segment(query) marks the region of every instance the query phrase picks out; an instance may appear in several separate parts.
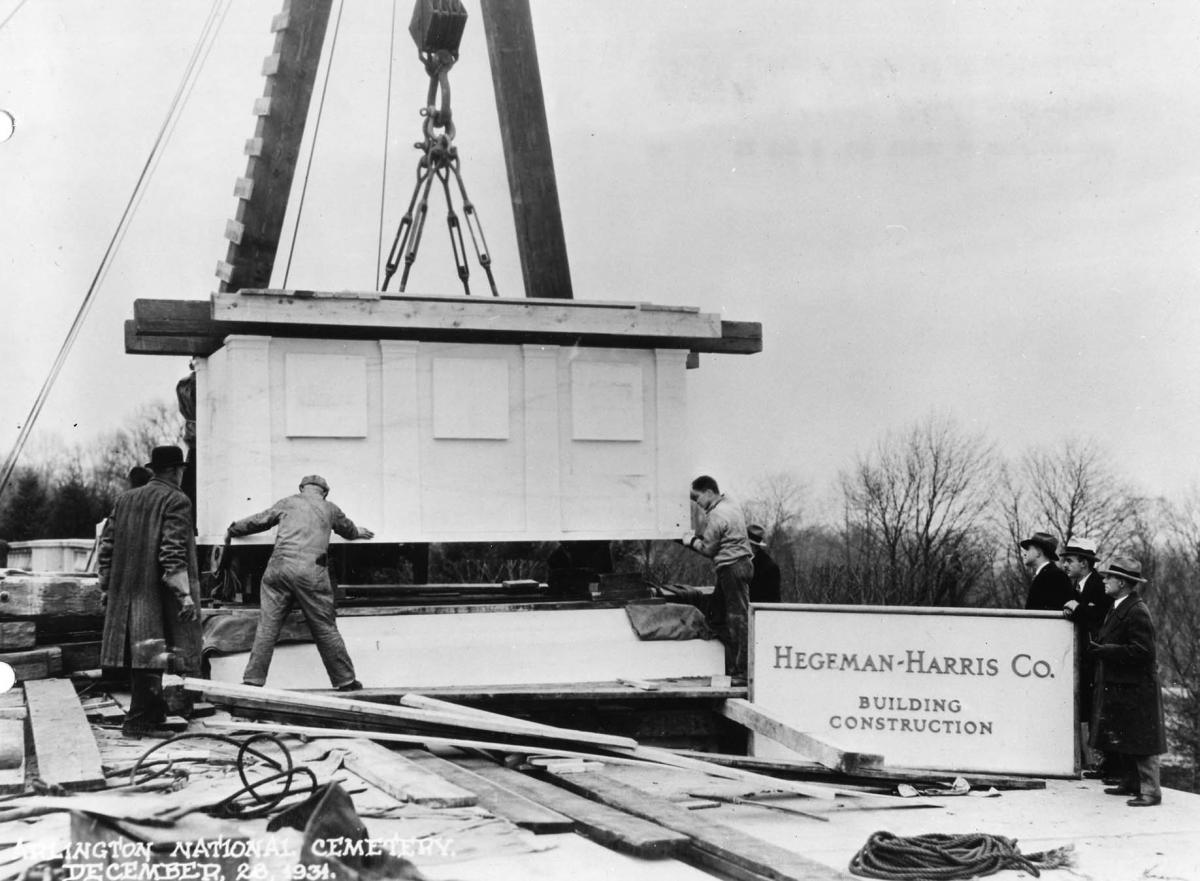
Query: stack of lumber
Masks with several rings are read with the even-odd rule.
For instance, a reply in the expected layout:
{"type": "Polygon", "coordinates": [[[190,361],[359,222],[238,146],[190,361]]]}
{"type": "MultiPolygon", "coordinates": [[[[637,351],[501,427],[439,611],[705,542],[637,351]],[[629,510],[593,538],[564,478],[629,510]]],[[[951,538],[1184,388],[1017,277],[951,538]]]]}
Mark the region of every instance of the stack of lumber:
{"type": "Polygon", "coordinates": [[[93,574],[55,574],[9,573],[0,579],[0,661],[13,667],[17,682],[46,678],[99,667],[103,615],[97,577],[93,574]]]}
{"type": "Polygon", "coordinates": [[[71,791],[85,791],[105,788],[106,782],[101,766],[99,751],[79,698],[69,679],[47,678],[26,681],[22,689],[9,692],[0,719],[0,795],[24,792],[33,773],[47,788],[71,791]],[[27,757],[32,759],[27,768],[27,757]]]}

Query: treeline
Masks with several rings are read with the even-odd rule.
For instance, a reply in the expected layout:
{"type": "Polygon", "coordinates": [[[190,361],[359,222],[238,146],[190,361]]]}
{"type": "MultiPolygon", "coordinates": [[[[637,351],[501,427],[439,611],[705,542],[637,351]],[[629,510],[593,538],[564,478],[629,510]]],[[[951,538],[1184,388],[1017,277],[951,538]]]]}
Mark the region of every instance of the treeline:
{"type": "Polygon", "coordinates": [[[0,498],[0,538],[9,542],[39,539],[93,539],[96,524],[107,516],[117,495],[127,487],[127,476],[132,466],[146,464],[154,445],[180,443],[182,420],[173,404],[157,402],[142,406],[130,416],[125,427],[106,432],[91,442],[67,445],[56,440],[46,441],[26,457],[26,464],[18,466],[0,498]]]}

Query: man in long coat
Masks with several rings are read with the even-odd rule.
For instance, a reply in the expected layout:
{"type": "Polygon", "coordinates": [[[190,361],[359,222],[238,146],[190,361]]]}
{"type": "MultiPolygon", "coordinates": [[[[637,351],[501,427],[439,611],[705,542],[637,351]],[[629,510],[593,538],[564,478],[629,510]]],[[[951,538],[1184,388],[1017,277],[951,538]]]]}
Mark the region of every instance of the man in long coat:
{"type": "Polygon", "coordinates": [[[1104,579],[1106,591],[1115,603],[1088,650],[1098,659],[1094,702],[1092,746],[1117,755],[1121,763],[1122,781],[1120,785],[1106,789],[1107,794],[1132,796],[1126,804],[1137,807],[1159,805],[1161,801],[1159,755],[1166,751],[1161,692],[1157,676],[1155,631],[1147,606],[1134,588],[1143,582],[1140,562],[1131,557],[1116,556],[1098,570],[1104,579]]]}
{"type": "MultiPolygon", "coordinates": [[[[1076,596],[1064,606],[1064,615],[1076,625],[1077,642],[1081,649],[1079,689],[1079,713],[1082,720],[1091,720],[1096,661],[1094,656],[1086,652],[1086,646],[1097,637],[1102,624],[1112,606],[1112,598],[1106,595],[1103,578],[1096,570],[1098,558],[1096,541],[1085,538],[1070,538],[1061,552],[1064,568],[1075,587],[1076,596]]],[[[1119,773],[1116,757],[1105,756],[1097,770],[1085,772],[1085,776],[1113,778],[1119,773]]]]}
{"type": "Polygon", "coordinates": [[[285,619],[294,606],[298,606],[305,617],[332,685],[343,692],[362,688],[337,626],[333,592],[328,573],[327,551],[332,531],[348,540],[374,538],[374,532],[356,526],[336,505],[326,499],[330,487],[320,475],[308,475],[301,479],[298,493],[280,500],[266,510],[230,524],[227,531],[228,537],[239,537],[277,527],[274,547],[260,586],[260,615],[249,659],[243,675],[244,684],[261,686],[265,684],[275,645],[285,619]]]}
{"type": "Polygon", "coordinates": [[[182,674],[199,673],[201,640],[198,616],[199,584],[191,503],[179,487],[185,463],[182,451],[176,446],[155,447],[149,467],[155,476],[145,485],[128,490],[117,498],[108,527],[101,537],[98,559],[99,584],[106,609],[101,652],[101,666],[131,669],[131,704],[122,730],[128,737],[161,733],[168,709],[162,695],[162,674],[166,670],[182,674]]]}

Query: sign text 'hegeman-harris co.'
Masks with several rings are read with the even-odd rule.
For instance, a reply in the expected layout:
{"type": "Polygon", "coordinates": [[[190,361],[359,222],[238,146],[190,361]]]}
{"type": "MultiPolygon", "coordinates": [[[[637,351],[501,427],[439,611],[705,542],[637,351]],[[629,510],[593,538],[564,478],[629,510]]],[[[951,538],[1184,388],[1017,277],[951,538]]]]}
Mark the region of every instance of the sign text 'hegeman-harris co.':
{"type": "MultiPolygon", "coordinates": [[[[782,723],[840,748],[883,755],[888,763],[899,766],[1007,773],[1070,773],[1074,769],[1075,677],[1074,635],[1069,621],[1020,612],[795,606],[754,607],[752,625],[752,701],[782,723]]],[[[757,756],[787,757],[783,746],[757,736],[752,746],[757,756]]]]}
{"type": "MultiPolygon", "coordinates": [[[[989,657],[969,657],[940,655],[921,649],[907,649],[902,654],[892,653],[861,654],[832,651],[809,651],[797,650],[792,646],[775,644],[775,669],[851,671],[856,672],[898,673],[996,677],[1005,668],[1000,659],[989,657]]],[[[1012,656],[1007,668],[1018,677],[1054,678],[1053,668],[1048,661],[1036,659],[1028,653],[1019,653],[1012,656]]]]}

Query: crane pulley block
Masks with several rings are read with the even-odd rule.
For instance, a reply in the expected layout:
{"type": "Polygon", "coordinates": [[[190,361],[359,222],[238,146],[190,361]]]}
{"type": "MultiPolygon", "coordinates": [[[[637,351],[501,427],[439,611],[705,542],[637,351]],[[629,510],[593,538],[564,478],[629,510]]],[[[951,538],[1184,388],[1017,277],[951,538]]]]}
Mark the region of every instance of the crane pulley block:
{"type": "Polygon", "coordinates": [[[420,53],[431,55],[438,52],[448,52],[457,60],[461,40],[467,20],[467,11],[460,0],[417,0],[409,27],[409,31],[420,53]]]}

